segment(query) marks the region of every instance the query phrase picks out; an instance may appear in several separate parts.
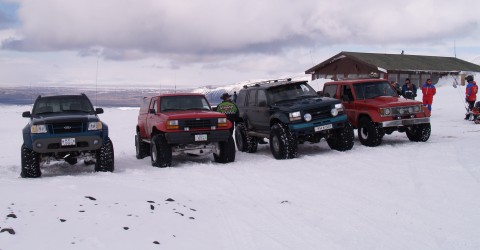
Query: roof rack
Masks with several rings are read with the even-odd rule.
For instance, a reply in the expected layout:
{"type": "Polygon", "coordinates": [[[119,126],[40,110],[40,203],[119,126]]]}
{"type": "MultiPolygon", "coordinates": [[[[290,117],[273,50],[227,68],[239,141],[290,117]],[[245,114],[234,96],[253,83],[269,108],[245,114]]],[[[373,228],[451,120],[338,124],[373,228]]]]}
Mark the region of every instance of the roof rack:
{"type": "Polygon", "coordinates": [[[252,86],[258,87],[263,84],[279,82],[280,81],[290,81],[293,79],[291,78],[286,78],[282,79],[279,79],[267,80],[256,82],[250,83],[243,86],[243,88],[254,87],[252,86]]]}

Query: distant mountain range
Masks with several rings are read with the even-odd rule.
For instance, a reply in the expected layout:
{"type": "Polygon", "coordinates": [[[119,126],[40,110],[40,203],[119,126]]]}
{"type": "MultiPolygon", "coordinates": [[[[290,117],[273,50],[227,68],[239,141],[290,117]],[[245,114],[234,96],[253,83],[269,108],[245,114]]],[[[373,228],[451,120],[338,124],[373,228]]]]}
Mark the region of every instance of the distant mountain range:
{"type": "Polygon", "coordinates": [[[221,102],[220,96],[226,92],[233,94],[233,92],[241,88],[242,84],[235,85],[220,87],[212,87],[210,86],[193,89],[187,89],[177,90],[173,89],[137,88],[120,87],[104,88],[97,88],[63,87],[0,87],[0,104],[21,105],[27,105],[32,104],[39,95],[77,94],[84,93],[89,97],[93,105],[99,107],[139,107],[144,96],[152,96],[164,93],[187,92],[201,93],[205,94],[211,105],[215,105],[221,102]]]}

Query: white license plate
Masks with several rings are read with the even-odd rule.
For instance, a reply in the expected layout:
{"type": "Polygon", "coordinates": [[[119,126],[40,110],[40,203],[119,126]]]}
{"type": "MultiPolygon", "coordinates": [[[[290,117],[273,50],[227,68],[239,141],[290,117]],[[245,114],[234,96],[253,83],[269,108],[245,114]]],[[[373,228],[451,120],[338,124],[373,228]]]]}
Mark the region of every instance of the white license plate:
{"type": "Polygon", "coordinates": [[[61,141],[61,145],[64,146],[69,146],[76,145],[75,140],[75,138],[62,138],[61,141]]]}
{"type": "Polygon", "coordinates": [[[195,141],[207,141],[207,134],[198,134],[196,135],[195,136],[195,141]]]}
{"type": "Polygon", "coordinates": [[[321,131],[333,128],[333,125],[331,124],[327,124],[329,125],[318,126],[314,128],[315,132],[321,131]]]}

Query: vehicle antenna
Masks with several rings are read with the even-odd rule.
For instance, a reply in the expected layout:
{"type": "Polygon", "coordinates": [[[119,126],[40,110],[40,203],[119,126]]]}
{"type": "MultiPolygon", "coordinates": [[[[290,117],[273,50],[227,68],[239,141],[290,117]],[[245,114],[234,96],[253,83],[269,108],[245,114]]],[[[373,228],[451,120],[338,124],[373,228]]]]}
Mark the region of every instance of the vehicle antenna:
{"type": "Polygon", "coordinates": [[[456,48],[455,39],[454,42],[454,56],[456,59],[456,48]]]}

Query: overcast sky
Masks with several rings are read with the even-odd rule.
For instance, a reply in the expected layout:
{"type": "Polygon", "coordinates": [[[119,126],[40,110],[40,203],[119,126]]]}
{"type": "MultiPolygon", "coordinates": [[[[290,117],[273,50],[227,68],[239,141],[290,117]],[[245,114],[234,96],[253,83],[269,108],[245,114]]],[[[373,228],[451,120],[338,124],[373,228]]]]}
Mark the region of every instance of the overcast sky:
{"type": "Polygon", "coordinates": [[[230,0],[226,1],[214,0],[20,0],[0,0],[0,86],[15,85],[27,85],[44,86],[70,84],[109,86],[116,85],[161,87],[169,85],[186,86],[222,85],[256,79],[266,79],[304,76],[304,71],[342,51],[348,51],[397,54],[404,50],[406,54],[442,56],[454,56],[470,62],[480,63],[480,0],[441,1],[427,0],[377,1],[338,0],[334,1],[316,0],[230,0]]]}

